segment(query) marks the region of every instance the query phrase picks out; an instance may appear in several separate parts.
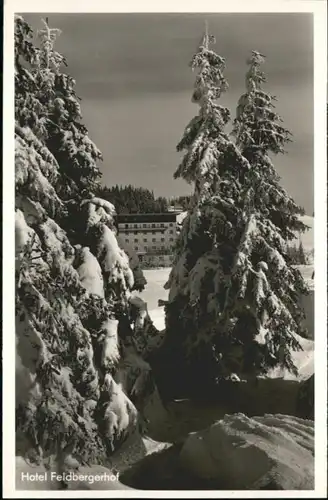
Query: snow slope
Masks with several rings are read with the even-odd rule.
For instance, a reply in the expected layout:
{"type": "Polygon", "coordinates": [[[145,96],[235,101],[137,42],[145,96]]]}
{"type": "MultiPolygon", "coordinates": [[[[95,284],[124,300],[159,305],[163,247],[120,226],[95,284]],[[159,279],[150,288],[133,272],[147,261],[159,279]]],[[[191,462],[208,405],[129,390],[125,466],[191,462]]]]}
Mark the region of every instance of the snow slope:
{"type": "Polygon", "coordinates": [[[190,434],[181,450],[180,459],[186,469],[202,479],[215,480],[222,489],[274,489],[291,490],[314,489],[314,421],[283,415],[265,415],[261,417],[249,418],[242,414],[227,415],[205,430],[190,434]]]}

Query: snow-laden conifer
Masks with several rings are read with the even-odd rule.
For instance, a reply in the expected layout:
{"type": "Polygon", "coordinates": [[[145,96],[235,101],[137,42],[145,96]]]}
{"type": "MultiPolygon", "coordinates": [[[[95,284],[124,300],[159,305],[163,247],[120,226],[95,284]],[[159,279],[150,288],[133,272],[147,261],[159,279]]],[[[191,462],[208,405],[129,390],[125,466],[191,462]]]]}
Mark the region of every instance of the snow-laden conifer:
{"type": "MultiPolygon", "coordinates": [[[[199,113],[187,126],[177,149],[185,153],[174,177],[181,177],[194,185],[194,192],[187,215],[183,222],[177,245],[175,261],[167,285],[170,290],[168,303],[166,307],[166,335],[164,348],[178,358],[176,364],[189,370],[200,380],[205,372],[202,367],[204,363],[212,373],[212,379],[220,375],[220,365],[223,369],[223,363],[218,364],[215,343],[216,338],[227,338],[225,334],[220,334],[219,319],[223,309],[235,250],[235,242],[239,240],[242,234],[241,188],[243,180],[249,168],[249,164],[224,129],[231,118],[229,110],[218,102],[221,95],[229,87],[224,76],[225,59],[210,49],[210,44],[216,41],[205,32],[198,51],[191,61],[191,67],[198,72],[192,99],[199,107],[199,113]]],[[[226,350],[226,346],[219,346],[217,352],[226,350]]],[[[192,386],[192,376],[188,383],[192,386]]]]}
{"type": "MultiPolygon", "coordinates": [[[[104,461],[114,445],[135,427],[137,420],[137,411],[131,402],[127,405],[127,397],[122,390],[114,381],[115,372],[120,356],[120,343],[117,332],[117,309],[121,306],[122,296],[129,290],[125,280],[116,279],[116,290],[123,289],[118,297],[113,294],[107,301],[105,284],[110,278],[110,271],[107,276],[101,272],[101,266],[87,248],[77,250],[71,245],[66,233],[49,214],[47,204],[49,185],[46,181],[35,186],[35,180],[32,175],[22,184],[16,183],[18,193],[16,215],[16,324],[17,354],[24,369],[18,372],[17,407],[17,439],[22,439],[29,455],[34,452],[39,459],[59,458],[69,444],[71,452],[83,460],[94,462],[104,461]],[[118,408],[123,417],[113,419],[113,414],[118,408]]],[[[16,149],[18,174],[22,163],[20,152],[32,148],[19,141],[16,149]]],[[[33,172],[33,158],[31,153],[25,160],[29,169],[33,172]]]]}
{"type": "MultiPolygon", "coordinates": [[[[266,154],[263,168],[268,170],[269,176],[255,167],[251,156],[246,153],[239,139],[235,144],[224,129],[230,118],[229,110],[216,102],[227,86],[223,73],[225,61],[209,48],[210,37],[205,33],[200,47],[191,64],[193,69],[198,69],[193,99],[200,107],[199,114],[190,122],[177,149],[186,152],[175,175],[194,184],[194,195],[178,241],[176,257],[167,285],[169,289],[169,299],[166,309],[166,335],[163,352],[176,358],[176,363],[190,390],[203,379],[208,382],[221,378],[237,380],[242,377],[264,373],[271,367],[279,365],[294,369],[290,353],[292,348],[298,348],[297,336],[302,333],[301,323],[302,313],[298,305],[298,297],[305,289],[299,272],[290,267],[286,261],[286,240],[299,225],[294,216],[296,209],[292,200],[286,199],[286,206],[290,206],[290,218],[293,222],[288,229],[277,222],[281,200],[287,195],[279,186],[273,167],[266,154]],[[276,199],[276,207],[269,202],[261,202],[261,194],[276,199]],[[271,194],[266,183],[270,176],[274,179],[271,194]],[[271,216],[275,210],[277,217],[271,216]],[[262,191],[256,190],[261,185],[262,191]]],[[[275,143],[275,152],[280,151],[287,133],[277,129],[275,143]]],[[[248,85],[252,92],[254,87],[248,76],[248,85]]],[[[243,132],[248,139],[251,131],[243,132]]]]}
{"type": "Polygon", "coordinates": [[[93,142],[89,138],[87,129],[82,122],[82,114],[79,99],[75,91],[76,82],[72,77],[62,71],[62,67],[66,64],[65,58],[56,51],[54,47],[57,37],[61,34],[60,30],[50,27],[47,21],[42,20],[44,28],[38,31],[38,38],[40,42],[39,58],[36,75],[41,100],[46,100],[49,112],[48,121],[48,137],[46,143],[48,148],[55,156],[66,180],[65,186],[61,187],[63,199],[79,197],[85,188],[91,191],[99,186],[97,182],[101,175],[97,163],[102,157],[101,153],[93,142]]]}
{"type": "MultiPolygon", "coordinates": [[[[92,185],[96,171],[95,157],[90,156],[93,168],[83,170],[80,163],[73,174],[69,164],[59,157],[57,148],[48,148],[53,138],[65,133],[65,124],[60,133],[55,131],[53,116],[58,66],[62,59],[53,49],[54,36],[59,32],[49,30],[45,22],[40,50],[33,47],[31,28],[19,17],[15,21],[16,85],[16,126],[15,130],[16,188],[16,322],[17,368],[16,393],[17,421],[16,425],[17,453],[36,461],[48,462],[54,460],[62,463],[67,455],[73,455],[81,462],[105,462],[114,449],[137,427],[139,419],[138,411],[125,392],[125,387],[116,379],[124,348],[124,330],[134,334],[134,318],[131,318],[129,300],[133,284],[133,277],[128,258],[118,245],[115,234],[115,208],[107,201],[94,197],[87,181],[92,185]],[[67,198],[67,181],[72,179],[71,187],[79,185],[78,170],[88,188],[78,194],[73,204],[67,198]]],[[[66,119],[70,124],[68,101],[66,119]]]]}
{"type": "Polygon", "coordinates": [[[260,210],[280,229],[282,236],[286,239],[293,239],[296,232],[304,232],[307,228],[298,216],[304,215],[304,209],[299,207],[280,184],[280,178],[275,169],[270,156],[280,154],[285,154],[285,147],[292,139],[291,133],[284,127],[282,118],[276,111],[275,107],[276,97],[263,90],[262,86],[267,80],[261,69],[266,57],[256,51],[252,51],[251,56],[247,59],[248,69],[246,76],[246,91],[239,99],[233,131],[237,144],[244,156],[248,159],[252,166],[250,182],[251,184],[250,201],[256,209],[260,210]]]}
{"type": "Polygon", "coordinates": [[[246,92],[239,100],[233,132],[238,146],[251,165],[251,169],[245,181],[245,189],[248,194],[248,212],[257,221],[258,236],[254,243],[254,252],[250,256],[252,262],[260,260],[267,265],[265,275],[269,290],[262,300],[261,307],[270,316],[265,323],[270,356],[274,356],[289,368],[293,369],[290,357],[290,348],[298,346],[297,337],[305,334],[301,326],[304,314],[299,304],[299,295],[307,293],[307,287],[299,271],[292,267],[288,254],[287,242],[295,237],[296,232],[304,232],[307,228],[300,219],[304,212],[287,193],[280,183],[280,179],[269,155],[285,154],[285,146],[291,139],[291,134],[283,125],[283,119],[276,113],[274,102],[278,99],[262,89],[262,84],[267,80],[260,68],[266,57],[253,50],[248,62],[249,68],[246,75],[246,92]],[[273,353],[279,350],[279,356],[273,353]]]}

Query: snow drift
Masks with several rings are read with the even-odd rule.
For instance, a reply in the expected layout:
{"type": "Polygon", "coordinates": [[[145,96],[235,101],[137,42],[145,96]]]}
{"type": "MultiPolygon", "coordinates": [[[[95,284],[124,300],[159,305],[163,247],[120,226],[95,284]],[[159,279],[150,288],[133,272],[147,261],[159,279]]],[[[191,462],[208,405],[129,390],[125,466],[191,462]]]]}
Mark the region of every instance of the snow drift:
{"type": "Polygon", "coordinates": [[[221,489],[243,489],[256,490],[260,489],[305,490],[314,489],[314,422],[280,414],[249,418],[242,414],[227,415],[204,431],[191,434],[187,439],[181,451],[180,458],[183,467],[193,474],[203,479],[214,480],[221,489]]]}

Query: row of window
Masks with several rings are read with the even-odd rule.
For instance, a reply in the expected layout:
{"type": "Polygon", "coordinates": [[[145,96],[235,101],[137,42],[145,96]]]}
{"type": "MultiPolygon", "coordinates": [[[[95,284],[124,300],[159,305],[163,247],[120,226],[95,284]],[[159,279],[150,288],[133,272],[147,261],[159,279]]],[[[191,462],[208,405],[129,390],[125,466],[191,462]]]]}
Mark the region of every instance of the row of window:
{"type": "MultiPolygon", "coordinates": [[[[144,247],[140,249],[147,252],[149,250],[159,250],[164,251],[166,250],[165,246],[157,247],[158,246],[147,247],[149,246],[144,246],[144,247]]],[[[139,251],[139,247],[137,246],[134,247],[135,251],[139,251]]]]}
{"type": "MultiPolygon", "coordinates": [[[[139,243],[139,241],[136,237],[134,240],[134,243],[139,243]]],[[[155,243],[157,241],[156,238],[152,238],[152,242],[155,243]]],[[[148,243],[148,240],[147,239],[143,239],[144,244],[145,243],[148,243]]],[[[174,241],[174,238],[169,238],[169,241],[172,242],[174,241]]],[[[165,239],[163,238],[161,238],[161,242],[165,242],[165,239]]],[[[129,239],[126,239],[125,242],[128,243],[129,243],[129,239]]]]}
{"type": "MultiPolygon", "coordinates": [[[[149,234],[149,232],[147,231],[142,231],[142,229],[138,231],[123,231],[127,234],[132,234],[132,233],[136,235],[138,234],[142,234],[144,233],[149,234]]],[[[164,234],[164,231],[151,231],[151,234],[164,234]]],[[[174,234],[174,232],[171,228],[170,231],[167,232],[170,234],[174,234]]]]}
{"type": "MultiPolygon", "coordinates": [[[[142,224],[133,224],[133,227],[136,228],[142,228],[140,227],[147,228],[154,228],[159,227],[163,228],[165,227],[165,223],[154,223],[148,224],[150,223],[144,223],[142,224]]],[[[132,224],[125,224],[125,228],[128,228],[132,226],[132,224]]],[[[174,226],[174,223],[169,223],[169,226],[172,227],[174,226]]]]}
{"type": "MultiPolygon", "coordinates": [[[[133,231],[134,236],[135,235],[139,235],[141,233],[137,231],[133,231]]],[[[170,229],[169,234],[174,234],[174,232],[175,231],[171,230],[170,229]]],[[[152,230],[151,234],[154,234],[152,235],[156,234],[155,230],[154,233],[152,230]]],[[[158,234],[163,234],[163,232],[159,232],[158,234]]]]}

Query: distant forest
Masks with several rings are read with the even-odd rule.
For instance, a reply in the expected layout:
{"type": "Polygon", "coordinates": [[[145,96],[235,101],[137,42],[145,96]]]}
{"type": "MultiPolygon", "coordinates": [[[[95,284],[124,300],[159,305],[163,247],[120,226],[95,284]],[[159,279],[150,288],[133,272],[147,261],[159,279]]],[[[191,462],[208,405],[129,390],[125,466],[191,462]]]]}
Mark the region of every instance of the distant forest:
{"type": "Polygon", "coordinates": [[[114,204],[115,207],[118,214],[135,213],[167,213],[170,206],[178,206],[186,210],[188,207],[190,200],[190,196],[180,196],[172,198],[161,197],[155,197],[154,192],[142,187],[135,187],[131,185],[123,186],[116,185],[111,187],[102,187],[98,195],[114,204]]]}

